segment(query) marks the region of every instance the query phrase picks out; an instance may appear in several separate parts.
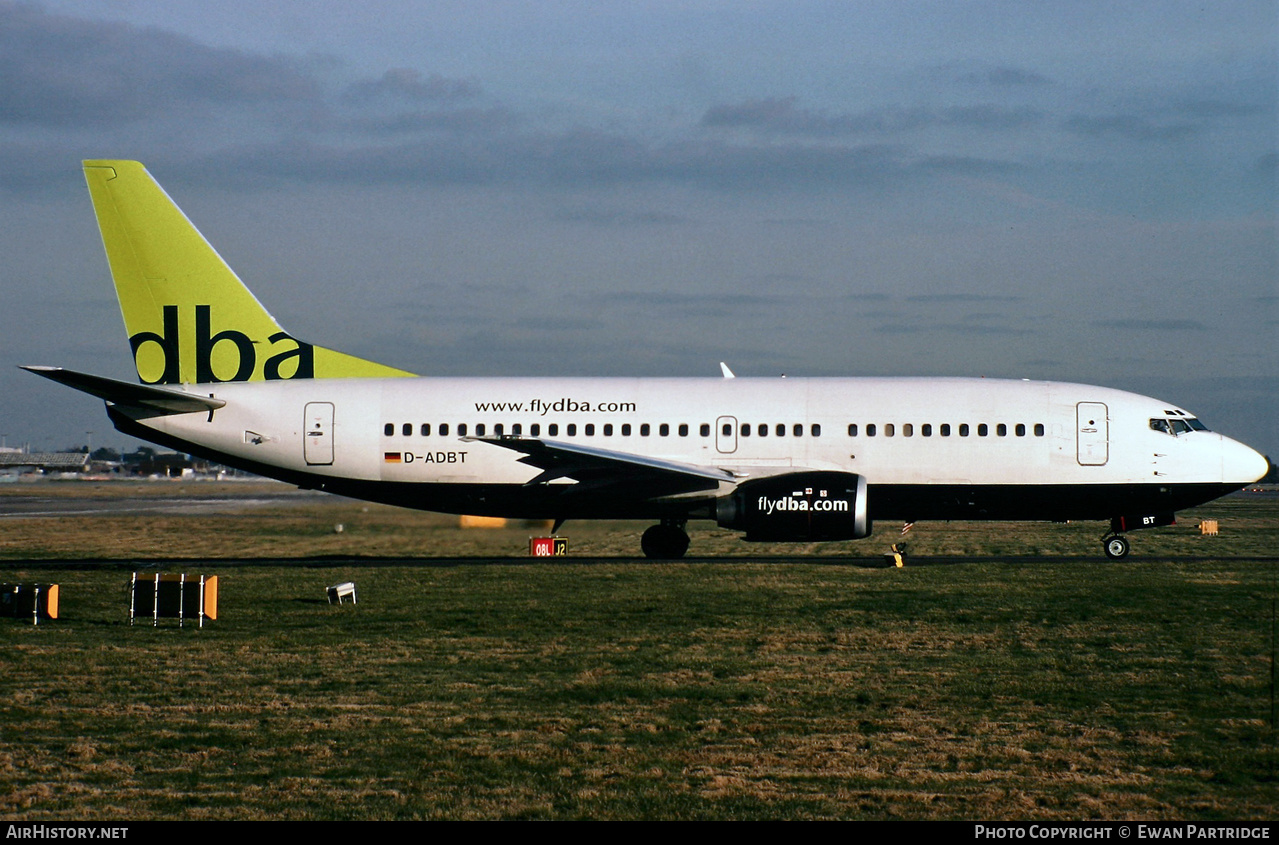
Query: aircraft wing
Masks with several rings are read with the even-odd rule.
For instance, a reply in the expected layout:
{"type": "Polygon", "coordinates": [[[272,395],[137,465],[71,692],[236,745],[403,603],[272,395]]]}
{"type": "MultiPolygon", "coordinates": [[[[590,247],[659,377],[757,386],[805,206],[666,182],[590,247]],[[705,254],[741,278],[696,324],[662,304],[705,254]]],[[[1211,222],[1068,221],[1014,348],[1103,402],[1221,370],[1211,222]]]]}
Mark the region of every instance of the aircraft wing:
{"type": "Polygon", "coordinates": [[[139,409],[144,412],[141,416],[157,416],[197,412],[209,412],[225,406],[225,400],[188,393],[174,389],[127,382],[56,367],[38,366],[22,366],[25,370],[97,397],[113,404],[139,409]]]}
{"type": "Polygon", "coordinates": [[[635,485],[647,483],[650,495],[669,495],[717,488],[719,482],[735,482],[738,476],[728,470],[654,458],[570,443],[517,436],[465,437],[466,441],[483,442],[520,452],[526,455],[519,461],[542,470],[539,475],[528,481],[526,485],[544,484],[558,478],[570,478],[592,487],[604,487],[619,484],[635,485]]]}

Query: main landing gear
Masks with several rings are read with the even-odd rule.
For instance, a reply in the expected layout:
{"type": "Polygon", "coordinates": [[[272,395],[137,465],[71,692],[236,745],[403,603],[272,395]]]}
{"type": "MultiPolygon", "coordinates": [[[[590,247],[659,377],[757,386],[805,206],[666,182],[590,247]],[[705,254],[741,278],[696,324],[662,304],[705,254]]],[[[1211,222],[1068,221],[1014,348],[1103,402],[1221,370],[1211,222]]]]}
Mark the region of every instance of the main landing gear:
{"type": "Polygon", "coordinates": [[[641,547],[646,558],[671,560],[682,558],[687,550],[690,540],[684,529],[687,520],[664,519],[661,524],[650,527],[642,534],[641,547]]]}

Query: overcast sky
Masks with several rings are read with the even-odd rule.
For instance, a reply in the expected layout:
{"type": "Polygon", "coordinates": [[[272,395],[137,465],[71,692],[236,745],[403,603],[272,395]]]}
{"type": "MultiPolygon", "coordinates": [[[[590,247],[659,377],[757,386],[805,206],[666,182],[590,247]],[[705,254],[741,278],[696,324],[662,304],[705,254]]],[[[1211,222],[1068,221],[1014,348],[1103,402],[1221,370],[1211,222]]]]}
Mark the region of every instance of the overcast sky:
{"type": "Polygon", "coordinates": [[[962,375],[1084,381],[1155,395],[1273,456],[1279,455],[1277,193],[1279,20],[1274,2],[729,2],[278,2],[263,0],[0,3],[0,248],[4,256],[0,341],[0,428],[9,446],[133,445],[111,429],[99,402],[15,369],[21,363],[53,364],[132,380],[131,358],[79,164],[82,158],[140,159],[291,334],[426,375],[716,375],[723,359],[741,375],[962,375]]]}

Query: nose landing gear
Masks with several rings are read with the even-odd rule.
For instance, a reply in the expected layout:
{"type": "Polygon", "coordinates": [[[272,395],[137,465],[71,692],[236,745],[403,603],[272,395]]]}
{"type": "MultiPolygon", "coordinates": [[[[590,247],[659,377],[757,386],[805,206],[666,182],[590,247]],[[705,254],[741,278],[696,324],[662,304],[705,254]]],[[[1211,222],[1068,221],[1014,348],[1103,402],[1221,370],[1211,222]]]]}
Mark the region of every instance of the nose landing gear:
{"type": "Polygon", "coordinates": [[[1107,558],[1111,560],[1123,560],[1129,553],[1130,549],[1130,545],[1126,538],[1120,535],[1112,535],[1108,534],[1103,540],[1103,550],[1107,558]]]}
{"type": "Polygon", "coordinates": [[[1117,517],[1112,518],[1109,529],[1102,539],[1104,553],[1109,560],[1123,560],[1128,554],[1130,549],[1129,542],[1120,532],[1174,525],[1176,521],[1174,512],[1156,512],[1152,513],[1117,517]]]}

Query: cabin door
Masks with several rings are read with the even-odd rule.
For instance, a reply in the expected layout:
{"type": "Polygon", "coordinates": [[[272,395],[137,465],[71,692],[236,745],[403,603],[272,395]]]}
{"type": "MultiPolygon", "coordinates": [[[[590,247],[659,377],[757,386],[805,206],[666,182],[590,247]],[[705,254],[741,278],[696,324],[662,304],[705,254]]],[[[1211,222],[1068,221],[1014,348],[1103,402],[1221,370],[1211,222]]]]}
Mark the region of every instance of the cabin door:
{"type": "Polygon", "coordinates": [[[333,432],[334,404],[326,402],[306,403],[304,415],[304,455],[307,465],[332,465],[334,460],[333,432]]]}
{"type": "Polygon", "coordinates": [[[716,422],[716,446],[718,452],[726,454],[735,452],[737,445],[737,419],[732,416],[720,416],[716,422]]]}
{"type": "Polygon", "coordinates": [[[1108,460],[1108,407],[1103,403],[1082,402],[1077,404],[1077,461],[1082,466],[1104,466],[1108,460]]]}

